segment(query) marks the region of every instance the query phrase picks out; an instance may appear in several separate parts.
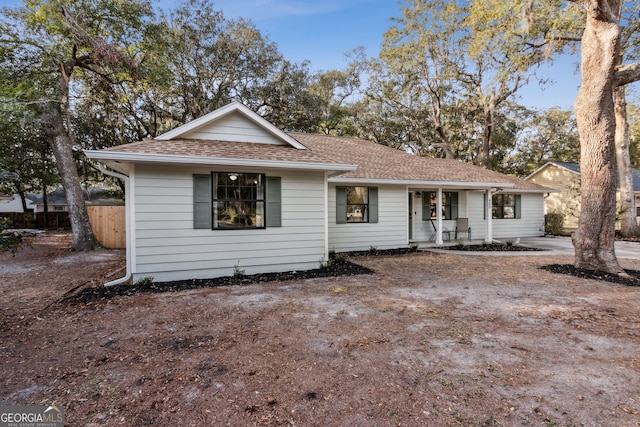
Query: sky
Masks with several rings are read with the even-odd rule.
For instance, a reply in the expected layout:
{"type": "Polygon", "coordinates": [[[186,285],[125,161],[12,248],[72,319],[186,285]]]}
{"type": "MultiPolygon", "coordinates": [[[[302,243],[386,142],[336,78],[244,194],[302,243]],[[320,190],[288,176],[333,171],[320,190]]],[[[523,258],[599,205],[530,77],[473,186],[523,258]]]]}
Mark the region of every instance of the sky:
{"type": "MultiPolygon", "coordinates": [[[[368,57],[377,56],[386,30],[393,24],[391,18],[400,16],[401,8],[396,0],[214,0],[214,8],[223,11],[225,17],[231,19],[242,17],[251,20],[261,33],[274,42],[287,60],[298,63],[308,60],[313,71],[340,69],[346,68],[348,61],[345,54],[360,46],[364,47],[368,57]]],[[[553,81],[542,91],[537,84],[531,84],[518,92],[518,102],[530,108],[539,109],[558,107],[565,109],[572,108],[579,86],[579,76],[576,70],[579,57],[577,53],[559,58],[554,64],[542,67],[539,71],[540,75],[553,81]]],[[[175,8],[180,3],[169,0],[156,0],[155,5],[165,8],[175,8]]],[[[14,6],[22,4],[20,0],[0,0],[0,5],[14,6]]]]}
{"type": "MultiPolygon", "coordinates": [[[[348,60],[344,54],[360,46],[364,46],[367,56],[377,56],[382,43],[385,31],[393,25],[392,18],[401,16],[401,8],[398,0],[214,0],[214,7],[223,11],[225,17],[233,19],[241,17],[251,20],[261,32],[278,45],[285,58],[292,62],[310,61],[311,69],[315,71],[346,68],[348,60]]],[[[579,54],[560,57],[555,64],[542,67],[539,71],[540,75],[553,81],[543,90],[536,84],[530,84],[518,93],[520,103],[530,108],[539,109],[558,107],[565,109],[572,109],[579,87],[579,74],[577,70],[579,54]]],[[[169,0],[162,0],[161,4],[170,8],[176,3],[169,0]]]]}

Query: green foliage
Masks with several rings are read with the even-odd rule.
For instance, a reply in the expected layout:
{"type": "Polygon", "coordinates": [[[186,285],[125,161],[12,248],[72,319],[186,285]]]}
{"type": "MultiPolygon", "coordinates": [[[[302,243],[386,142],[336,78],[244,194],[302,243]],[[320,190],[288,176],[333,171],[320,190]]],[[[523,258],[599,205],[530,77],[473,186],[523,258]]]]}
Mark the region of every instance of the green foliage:
{"type": "Polygon", "coordinates": [[[13,255],[18,249],[19,245],[22,241],[22,237],[19,233],[7,231],[5,230],[10,227],[11,223],[8,218],[0,218],[0,250],[5,251],[10,251],[13,255]]]}
{"type": "Polygon", "coordinates": [[[153,282],[154,277],[152,276],[144,276],[135,281],[134,286],[142,287],[146,287],[150,286],[153,282]]]}
{"type": "Polygon", "coordinates": [[[549,211],[545,216],[545,234],[556,235],[562,235],[564,230],[563,225],[565,216],[562,212],[556,211],[549,211]]]}
{"type": "Polygon", "coordinates": [[[240,268],[240,263],[239,259],[237,263],[233,268],[233,277],[236,278],[241,278],[245,276],[245,270],[240,268]]]}
{"type": "Polygon", "coordinates": [[[329,260],[339,264],[345,262],[348,255],[344,252],[340,252],[330,251],[329,254],[329,260]]]}
{"type": "Polygon", "coordinates": [[[526,128],[526,132],[520,132],[515,153],[511,154],[505,163],[505,171],[521,177],[527,176],[547,162],[552,161],[579,162],[579,137],[574,115],[572,111],[555,108],[532,113],[522,116],[524,120],[522,127],[526,128]]]}
{"type": "Polygon", "coordinates": [[[319,265],[319,269],[322,271],[326,271],[330,269],[334,263],[334,260],[331,258],[325,260],[323,256],[320,260],[319,265]]]}

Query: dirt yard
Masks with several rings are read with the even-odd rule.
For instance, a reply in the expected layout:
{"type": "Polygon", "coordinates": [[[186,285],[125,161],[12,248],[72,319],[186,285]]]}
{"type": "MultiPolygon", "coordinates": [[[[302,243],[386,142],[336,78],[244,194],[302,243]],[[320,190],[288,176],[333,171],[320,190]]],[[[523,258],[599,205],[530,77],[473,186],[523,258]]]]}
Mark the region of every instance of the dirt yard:
{"type": "MultiPolygon", "coordinates": [[[[122,296],[86,303],[62,301],[73,289],[96,286],[123,275],[124,252],[102,251],[86,254],[68,253],[69,235],[49,234],[34,238],[14,256],[0,252],[0,404],[56,404],[65,408],[66,426],[600,426],[640,426],[640,288],[556,274],[538,268],[543,265],[572,262],[572,257],[462,255],[422,253],[352,259],[377,274],[322,278],[122,296]]],[[[623,267],[638,270],[637,260],[622,260],[623,267]]]]}

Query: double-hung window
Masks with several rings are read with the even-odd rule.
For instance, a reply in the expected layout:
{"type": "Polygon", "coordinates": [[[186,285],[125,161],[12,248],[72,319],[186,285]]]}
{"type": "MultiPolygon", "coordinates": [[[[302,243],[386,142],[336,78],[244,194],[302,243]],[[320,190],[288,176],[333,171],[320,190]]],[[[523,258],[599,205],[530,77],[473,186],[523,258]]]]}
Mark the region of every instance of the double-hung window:
{"type": "Polygon", "coordinates": [[[344,187],[336,187],[336,223],[378,223],[378,187],[349,186],[344,187]]]}
{"type": "Polygon", "coordinates": [[[264,228],[265,224],[265,174],[249,173],[213,173],[213,229],[231,229],[264,228]]]}
{"type": "MultiPolygon", "coordinates": [[[[442,192],[441,206],[442,210],[442,219],[447,220],[452,220],[458,217],[458,192],[442,192]]],[[[423,221],[435,220],[437,218],[436,214],[437,210],[437,192],[424,192],[422,201],[423,215],[423,221]]]]}
{"type": "Polygon", "coordinates": [[[520,212],[521,196],[516,194],[495,194],[492,198],[492,219],[519,219],[521,216],[520,212]]]}
{"type": "Polygon", "coordinates": [[[194,228],[204,228],[218,230],[251,229],[260,229],[268,227],[280,227],[282,222],[281,205],[281,177],[266,177],[265,174],[255,173],[223,172],[214,172],[208,175],[194,175],[194,228]]]}

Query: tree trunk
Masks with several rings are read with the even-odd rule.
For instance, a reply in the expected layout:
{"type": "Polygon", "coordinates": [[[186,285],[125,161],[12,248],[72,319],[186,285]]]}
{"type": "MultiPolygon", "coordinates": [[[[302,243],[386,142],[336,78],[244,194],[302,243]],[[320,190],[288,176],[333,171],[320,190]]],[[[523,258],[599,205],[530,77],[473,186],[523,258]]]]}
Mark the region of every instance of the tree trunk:
{"type": "Polygon", "coordinates": [[[618,86],[614,92],[616,125],[615,142],[619,181],[620,203],[622,213],[620,219],[620,231],[623,237],[636,237],[640,236],[640,228],[637,223],[636,216],[635,196],[633,186],[633,180],[629,147],[630,143],[629,136],[626,103],[626,91],[625,86],[618,86]]]}
{"type": "Polygon", "coordinates": [[[485,100],[484,111],[485,120],[483,136],[482,155],[482,166],[486,169],[491,169],[490,152],[491,142],[493,127],[493,122],[496,106],[495,94],[492,94],[489,100],[485,100]]]}
{"type": "MultiPolygon", "coordinates": [[[[48,214],[49,210],[48,203],[48,196],[47,189],[46,185],[43,185],[42,189],[43,201],[43,228],[46,230],[48,227],[48,214]]],[[[37,216],[36,219],[37,221],[37,216]]]]}
{"type": "Polygon", "coordinates": [[[617,274],[625,274],[616,258],[614,245],[615,235],[617,167],[615,157],[615,120],[613,98],[613,79],[620,38],[620,31],[616,13],[615,0],[609,1],[581,1],[587,12],[587,22],[582,38],[581,53],[582,83],[575,103],[576,117],[580,138],[581,152],[580,156],[581,176],[581,210],[578,228],[572,238],[575,249],[575,267],[606,271],[617,274]]]}
{"type": "Polygon", "coordinates": [[[66,196],[73,237],[72,250],[77,251],[94,250],[100,246],[94,236],[90,225],[80,181],[73,155],[71,140],[65,126],[59,104],[51,102],[47,105],[47,110],[42,117],[46,134],[53,151],[56,161],[56,166],[59,173],[66,196]]]}
{"type": "Polygon", "coordinates": [[[17,182],[16,185],[17,194],[19,195],[21,202],[22,207],[22,211],[23,213],[27,213],[27,207],[26,196],[25,192],[19,182],[17,182]]]}

